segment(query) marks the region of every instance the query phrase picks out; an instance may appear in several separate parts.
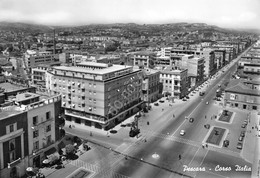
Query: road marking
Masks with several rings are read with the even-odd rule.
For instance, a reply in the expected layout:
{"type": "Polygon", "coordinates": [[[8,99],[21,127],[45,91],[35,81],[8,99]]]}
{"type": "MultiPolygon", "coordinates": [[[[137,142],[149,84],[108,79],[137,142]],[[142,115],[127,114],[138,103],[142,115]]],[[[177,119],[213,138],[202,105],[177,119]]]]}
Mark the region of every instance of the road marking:
{"type": "Polygon", "coordinates": [[[188,165],[188,168],[190,164],[191,164],[198,152],[201,148],[198,148],[192,159],[188,165]]]}
{"type": "MultiPolygon", "coordinates": [[[[182,123],[175,131],[171,136],[174,136],[175,134],[184,123],[185,123],[186,119],[182,122],[182,123]]],[[[199,103],[194,109],[187,117],[189,118],[195,110],[199,107],[201,103],[199,103]]]]}

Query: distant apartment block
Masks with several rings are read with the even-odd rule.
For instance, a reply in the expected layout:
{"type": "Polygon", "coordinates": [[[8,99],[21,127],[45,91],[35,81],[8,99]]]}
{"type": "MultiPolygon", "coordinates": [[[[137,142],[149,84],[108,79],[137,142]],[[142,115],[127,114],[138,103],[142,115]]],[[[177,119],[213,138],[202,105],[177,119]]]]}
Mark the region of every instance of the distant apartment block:
{"type": "Polygon", "coordinates": [[[141,52],[136,52],[134,53],[132,58],[131,59],[133,65],[136,66],[147,68],[149,68],[154,65],[156,56],[155,52],[143,51],[139,51],[141,52]]]}
{"type": "Polygon", "coordinates": [[[40,64],[45,64],[54,63],[59,61],[58,56],[59,55],[53,54],[51,53],[53,52],[40,52],[31,50],[27,50],[24,54],[24,64],[26,69],[30,69],[36,67],[40,64]]]}
{"type": "Polygon", "coordinates": [[[66,124],[83,128],[92,127],[106,130],[116,125],[125,119],[135,111],[142,103],[141,99],[142,97],[142,71],[138,69],[135,69],[131,66],[117,65],[89,62],[84,62],[71,67],[59,66],[55,66],[52,70],[48,71],[48,75],[46,79],[46,86],[49,91],[55,94],[60,93],[62,94],[62,106],[65,110],[66,120],[66,124]]]}

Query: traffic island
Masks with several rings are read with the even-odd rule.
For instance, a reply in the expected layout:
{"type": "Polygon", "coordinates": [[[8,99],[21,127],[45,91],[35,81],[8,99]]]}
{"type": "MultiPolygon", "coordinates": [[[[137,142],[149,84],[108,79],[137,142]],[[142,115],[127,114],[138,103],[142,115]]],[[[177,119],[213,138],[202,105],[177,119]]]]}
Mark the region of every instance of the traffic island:
{"type": "Polygon", "coordinates": [[[221,115],[218,120],[224,122],[230,123],[231,121],[232,115],[233,117],[233,112],[227,110],[223,110],[221,114],[221,115]]]}
{"type": "Polygon", "coordinates": [[[217,127],[213,127],[213,128],[206,141],[206,143],[215,145],[220,146],[220,144],[226,130],[226,129],[221,128],[217,127]]]}

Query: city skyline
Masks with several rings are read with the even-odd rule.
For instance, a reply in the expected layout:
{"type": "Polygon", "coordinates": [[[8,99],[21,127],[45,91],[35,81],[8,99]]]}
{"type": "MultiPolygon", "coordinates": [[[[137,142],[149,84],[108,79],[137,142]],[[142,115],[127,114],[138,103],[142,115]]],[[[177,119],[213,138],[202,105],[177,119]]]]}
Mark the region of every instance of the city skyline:
{"type": "Polygon", "coordinates": [[[159,24],[185,22],[192,23],[206,23],[210,25],[215,25],[226,28],[241,28],[256,29],[260,30],[260,23],[258,19],[260,18],[260,12],[258,9],[260,6],[260,1],[256,0],[230,0],[226,1],[222,0],[216,1],[196,0],[198,1],[186,0],[183,1],[167,0],[158,1],[154,0],[144,0],[140,1],[134,0],[112,0],[108,1],[100,0],[80,0],[76,1],[68,0],[56,0],[52,1],[48,0],[35,2],[31,0],[15,1],[17,0],[2,0],[0,3],[0,21],[21,22],[48,25],[67,25],[72,26],[94,24],[127,23],[150,24],[159,24]]]}

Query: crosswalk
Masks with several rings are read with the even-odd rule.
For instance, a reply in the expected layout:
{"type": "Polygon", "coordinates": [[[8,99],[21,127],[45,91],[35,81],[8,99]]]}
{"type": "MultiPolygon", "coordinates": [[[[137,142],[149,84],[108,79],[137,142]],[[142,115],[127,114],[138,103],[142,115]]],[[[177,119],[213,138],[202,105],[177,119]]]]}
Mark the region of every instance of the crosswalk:
{"type": "MultiPolygon", "coordinates": [[[[173,135],[156,132],[152,130],[142,130],[142,135],[136,140],[129,144],[123,144],[118,147],[114,150],[110,150],[112,151],[105,157],[94,164],[91,164],[87,162],[85,162],[79,159],[72,161],[69,163],[77,167],[81,167],[93,172],[93,176],[91,177],[100,178],[104,177],[107,178],[130,178],[126,176],[115,172],[113,169],[120,161],[138,149],[138,145],[142,144],[142,143],[146,142],[146,139],[153,137],[155,137],[168,140],[170,141],[177,142],[190,145],[194,147],[200,148],[202,145],[202,143],[187,139],[177,137],[173,135]]],[[[212,146],[210,146],[207,148],[209,152],[210,151],[218,152],[224,154],[230,155],[239,158],[241,158],[240,154],[231,150],[216,147],[212,146]]]]}
{"type": "Polygon", "coordinates": [[[80,167],[90,171],[93,173],[91,177],[104,178],[130,178],[128,177],[123,175],[115,172],[111,169],[107,169],[101,168],[100,167],[83,161],[79,159],[75,160],[74,160],[70,162],[70,164],[76,166],[76,167],[80,167]]]}

